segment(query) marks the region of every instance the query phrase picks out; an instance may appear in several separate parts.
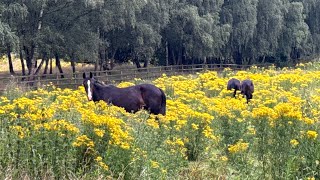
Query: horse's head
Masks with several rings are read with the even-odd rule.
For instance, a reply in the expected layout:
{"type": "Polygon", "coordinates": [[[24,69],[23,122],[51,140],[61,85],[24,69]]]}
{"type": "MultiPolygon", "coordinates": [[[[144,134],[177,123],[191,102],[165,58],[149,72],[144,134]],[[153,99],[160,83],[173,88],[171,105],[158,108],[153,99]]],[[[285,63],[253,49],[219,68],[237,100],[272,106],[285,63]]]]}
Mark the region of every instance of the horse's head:
{"type": "Polygon", "coordinates": [[[248,79],[243,81],[242,80],[241,87],[241,94],[245,95],[247,100],[247,104],[249,101],[249,100],[253,98],[254,86],[252,81],[248,79]]]}
{"type": "Polygon", "coordinates": [[[83,73],[83,85],[84,87],[89,101],[91,101],[93,96],[93,88],[94,84],[96,81],[93,76],[92,72],[90,72],[90,76],[88,77],[87,78],[85,73],[83,73]]]}

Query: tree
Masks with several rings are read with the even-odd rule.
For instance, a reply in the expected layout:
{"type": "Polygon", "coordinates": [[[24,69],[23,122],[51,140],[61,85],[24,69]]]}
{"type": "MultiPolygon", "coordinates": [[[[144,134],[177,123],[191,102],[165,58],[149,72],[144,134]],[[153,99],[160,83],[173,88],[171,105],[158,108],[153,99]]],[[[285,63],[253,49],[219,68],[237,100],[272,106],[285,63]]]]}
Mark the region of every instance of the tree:
{"type": "Polygon", "coordinates": [[[0,4],[0,42],[1,46],[6,48],[1,49],[2,52],[6,51],[5,52],[8,58],[9,68],[10,74],[15,74],[13,67],[11,53],[15,51],[17,52],[19,48],[19,27],[17,23],[15,22],[24,20],[27,14],[26,7],[21,4],[15,2],[9,1],[2,1],[0,4]]]}
{"type": "Polygon", "coordinates": [[[285,27],[283,30],[282,36],[280,40],[280,44],[279,48],[285,61],[293,59],[294,60],[298,59],[300,58],[302,54],[307,54],[311,49],[310,33],[309,30],[308,26],[304,21],[305,18],[303,10],[303,4],[300,2],[292,2],[287,4],[287,8],[288,8],[285,14],[285,27]]]}
{"type": "Polygon", "coordinates": [[[254,58],[254,54],[253,47],[254,47],[253,42],[254,35],[256,31],[257,19],[257,8],[258,0],[231,0],[224,3],[222,8],[223,8],[221,16],[223,24],[230,24],[232,28],[232,32],[230,38],[229,45],[225,48],[228,48],[228,53],[232,55],[233,59],[236,64],[240,64],[249,63],[250,60],[254,58]]]}
{"type": "Polygon", "coordinates": [[[277,50],[279,46],[279,40],[283,32],[284,27],[284,5],[282,0],[259,0],[257,8],[257,26],[254,41],[255,47],[256,57],[260,57],[260,61],[263,63],[265,62],[266,58],[275,57],[277,56],[277,50]]]}
{"type": "Polygon", "coordinates": [[[320,45],[319,47],[320,41],[320,14],[319,10],[320,6],[320,1],[316,0],[302,0],[302,2],[304,6],[304,14],[306,15],[305,20],[305,21],[309,28],[310,33],[312,37],[311,39],[312,43],[312,51],[309,55],[314,54],[312,55],[316,56],[320,54],[320,45]]]}

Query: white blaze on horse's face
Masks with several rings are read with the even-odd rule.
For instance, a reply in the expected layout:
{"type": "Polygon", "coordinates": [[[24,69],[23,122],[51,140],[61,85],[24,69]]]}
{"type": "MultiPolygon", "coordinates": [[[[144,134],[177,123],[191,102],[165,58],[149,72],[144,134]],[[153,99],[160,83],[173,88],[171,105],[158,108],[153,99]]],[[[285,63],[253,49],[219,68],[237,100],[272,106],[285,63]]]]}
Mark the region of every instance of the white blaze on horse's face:
{"type": "Polygon", "coordinates": [[[88,87],[87,91],[88,95],[87,93],[88,99],[90,102],[92,99],[92,94],[91,83],[89,79],[87,82],[87,87],[88,87]]]}

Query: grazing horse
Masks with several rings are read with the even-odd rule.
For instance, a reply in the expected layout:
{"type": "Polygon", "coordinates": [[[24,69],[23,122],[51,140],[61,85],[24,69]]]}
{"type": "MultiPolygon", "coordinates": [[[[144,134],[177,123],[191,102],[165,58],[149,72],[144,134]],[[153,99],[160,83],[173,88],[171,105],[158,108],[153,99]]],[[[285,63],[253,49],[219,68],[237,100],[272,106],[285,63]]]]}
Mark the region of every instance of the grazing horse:
{"type": "Polygon", "coordinates": [[[132,112],[134,113],[143,108],[147,109],[151,113],[156,115],[159,114],[166,115],[166,97],[163,91],[159,88],[151,84],[141,84],[129,87],[123,88],[119,88],[115,86],[111,85],[105,85],[94,78],[92,73],[90,71],[90,77],[86,77],[86,73],[83,73],[83,79],[84,77],[83,85],[85,89],[89,101],[93,100],[94,102],[102,100],[108,103],[108,104],[112,104],[119,107],[123,107],[127,112],[132,112]]]}
{"type": "Polygon", "coordinates": [[[234,97],[236,97],[236,91],[241,89],[240,81],[237,79],[233,78],[229,80],[227,86],[227,90],[235,89],[234,90],[233,98],[234,97]]]}
{"type": "Polygon", "coordinates": [[[254,91],[254,86],[252,81],[250,80],[245,80],[241,82],[241,95],[242,93],[244,97],[245,94],[247,101],[248,104],[249,102],[249,100],[252,99],[253,95],[252,94],[254,91]]]}

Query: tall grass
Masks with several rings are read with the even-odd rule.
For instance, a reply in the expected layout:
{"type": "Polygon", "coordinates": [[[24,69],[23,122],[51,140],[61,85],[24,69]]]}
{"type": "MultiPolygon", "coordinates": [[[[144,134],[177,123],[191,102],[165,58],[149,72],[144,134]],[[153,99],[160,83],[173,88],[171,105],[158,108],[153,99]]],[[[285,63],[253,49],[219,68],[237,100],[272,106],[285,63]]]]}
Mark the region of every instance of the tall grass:
{"type": "MultiPolygon", "coordinates": [[[[110,106],[103,102],[96,103],[88,102],[82,87],[77,90],[61,89],[51,86],[35,90],[22,90],[12,85],[0,100],[0,159],[1,179],[108,179],[273,179],[305,179],[320,178],[320,149],[319,136],[320,128],[319,117],[320,91],[318,63],[301,64],[295,69],[284,68],[280,70],[273,67],[266,69],[253,68],[246,72],[242,71],[234,72],[228,69],[220,74],[213,72],[205,72],[190,76],[164,76],[152,82],[166,91],[167,99],[167,115],[155,117],[144,110],[131,114],[118,107],[110,106]],[[248,105],[239,93],[236,98],[232,98],[232,92],[226,90],[226,84],[231,76],[243,80],[248,78],[252,79],[255,85],[254,98],[248,105]]],[[[144,81],[137,79],[132,82],[119,83],[120,88],[144,81]]]]}

